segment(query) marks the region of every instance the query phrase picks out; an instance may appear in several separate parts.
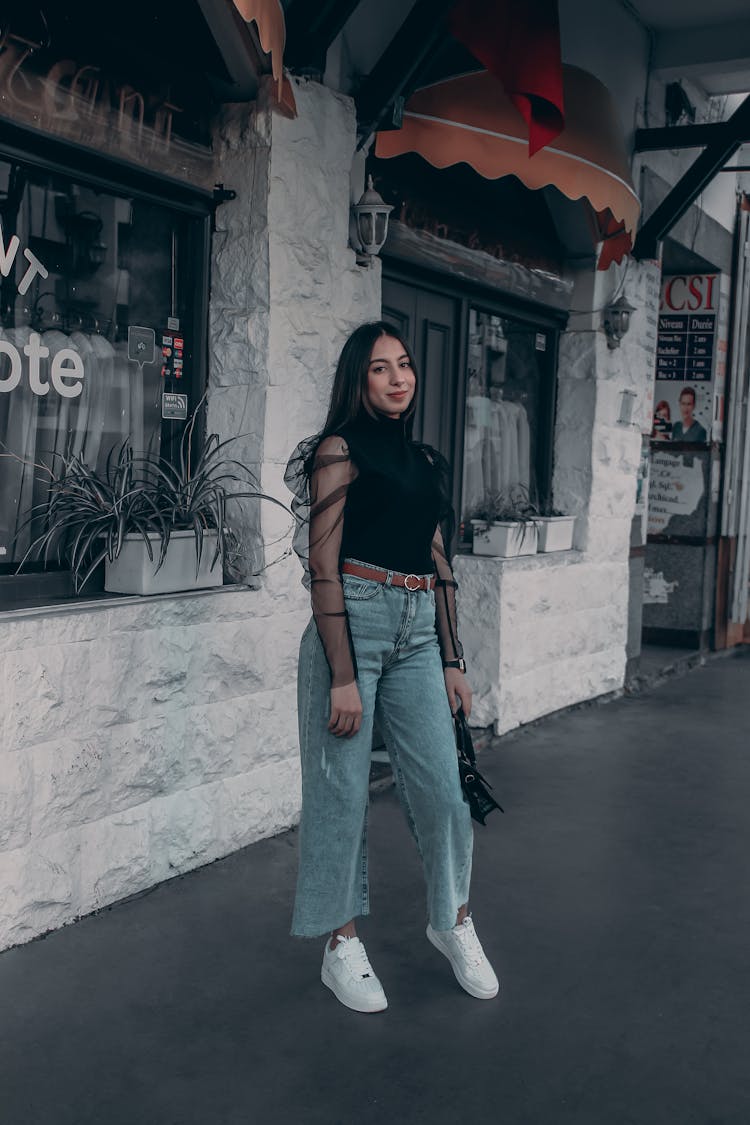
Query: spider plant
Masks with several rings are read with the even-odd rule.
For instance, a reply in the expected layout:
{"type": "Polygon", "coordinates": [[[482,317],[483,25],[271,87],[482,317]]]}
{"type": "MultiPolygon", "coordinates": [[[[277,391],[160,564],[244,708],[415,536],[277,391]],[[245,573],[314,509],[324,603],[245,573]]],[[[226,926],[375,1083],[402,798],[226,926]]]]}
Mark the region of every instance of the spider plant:
{"type": "Polygon", "coordinates": [[[154,561],[154,545],[158,551],[156,571],[163,565],[173,531],[191,530],[195,538],[197,574],[207,534],[215,544],[211,568],[221,559],[224,564],[235,554],[239,541],[227,517],[227,504],[240,499],[265,499],[287,510],[281,502],[261,492],[251,471],[239,461],[226,455],[226,449],[236,438],[221,441],[216,433],[208,436],[193,466],[192,450],[195,412],[183,432],[177,466],[153,452],[135,453],[128,440],[110,450],[103,472],[95,471],[78,456],[53,455],[53,465],[36,464],[48,480],[48,499],[30,509],[18,535],[42,517],[45,528],[32,542],[19,565],[19,570],[32,555],[49,563],[50,555],[65,556],[71,568],[75,593],[80,593],[104,558],[112,561],[119,556],[126,535],[141,536],[150,561],[154,561]]]}
{"type": "Polygon", "coordinates": [[[523,524],[535,523],[540,515],[537,505],[531,500],[528,490],[521,485],[515,489],[505,492],[487,493],[482,502],[472,514],[472,519],[480,521],[488,526],[493,523],[500,522],[515,522],[523,524]]]}

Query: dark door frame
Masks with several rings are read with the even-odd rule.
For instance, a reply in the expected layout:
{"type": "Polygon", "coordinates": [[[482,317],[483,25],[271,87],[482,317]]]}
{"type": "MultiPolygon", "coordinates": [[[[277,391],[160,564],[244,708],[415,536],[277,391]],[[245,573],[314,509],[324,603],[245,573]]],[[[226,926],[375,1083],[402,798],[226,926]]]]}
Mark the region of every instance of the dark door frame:
{"type": "Polygon", "coordinates": [[[464,435],[463,421],[466,405],[469,307],[475,306],[487,312],[540,328],[552,335],[548,376],[553,383],[548,398],[548,413],[544,420],[545,438],[544,488],[551,489],[553,465],[553,445],[557,395],[557,371],[560,332],[565,328],[568,317],[567,313],[504,293],[494,288],[469,281],[456,281],[448,275],[423,267],[411,265],[384,255],[383,260],[383,279],[425,290],[455,300],[459,308],[456,338],[456,376],[451,405],[455,419],[453,449],[442,451],[449,458],[453,473],[453,505],[459,520],[463,471],[464,435]]]}

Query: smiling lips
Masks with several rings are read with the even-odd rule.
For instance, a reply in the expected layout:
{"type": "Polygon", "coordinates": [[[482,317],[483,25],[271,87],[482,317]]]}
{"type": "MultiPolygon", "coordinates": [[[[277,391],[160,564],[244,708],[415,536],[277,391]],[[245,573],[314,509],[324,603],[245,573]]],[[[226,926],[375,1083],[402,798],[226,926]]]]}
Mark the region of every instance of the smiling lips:
{"type": "Polygon", "coordinates": [[[389,392],[389,397],[402,398],[408,393],[407,388],[402,391],[396,392],[389,392]]]}

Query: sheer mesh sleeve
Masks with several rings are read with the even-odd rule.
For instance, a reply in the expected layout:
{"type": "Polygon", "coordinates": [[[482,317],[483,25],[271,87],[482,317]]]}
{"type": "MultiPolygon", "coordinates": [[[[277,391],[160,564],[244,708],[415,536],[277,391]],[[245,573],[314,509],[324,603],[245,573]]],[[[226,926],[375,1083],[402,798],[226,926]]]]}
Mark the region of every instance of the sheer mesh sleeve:
{"type": "Polygon", "coordinates": [[[457,586],[445,547],[441,529],[438,525],[434,536],[431,549],[436,575],[436,627],[443,661],[453,661],[463,657],[463,649],[458,637],[456,599],[457,586]]]}
{"type": "Polygon", "coordinates": [[[340,568],[340,554],[343,528],[344,510],[348,488],[357,475],[345,441],[336,435],[322,440],[315,456],[310,481],[309,568],[312,611],[332,675],[332,687],[344,686],[356,680],[356,664],[345,605],[340,568]]]}

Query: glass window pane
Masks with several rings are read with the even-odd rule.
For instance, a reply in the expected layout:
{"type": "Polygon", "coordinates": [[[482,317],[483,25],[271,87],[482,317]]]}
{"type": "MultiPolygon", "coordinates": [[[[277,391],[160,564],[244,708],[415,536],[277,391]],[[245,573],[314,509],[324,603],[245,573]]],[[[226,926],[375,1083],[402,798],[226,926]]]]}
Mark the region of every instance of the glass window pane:
{"type": "Polygon", "coordinates": [[[0,549],[0,574],[12,573],[44,525],[46,499],[45,466],[58,470],[61,457],[76,456],[102,472],[110,450],[129,438],[136,451],[149,449],[169,456],[175,423],[162,421],[162,393],[185,392],[191,409],[200,390],[197,340],[190,319],[199,286],[205,284],[199,260],[191,261],[191,242],[197,220],[161,204],[93,187],[23,164],[0,160],[0,267],[0,454],[0,549]],[[34,523],[22,530],[25,517],[37,505],[34,523]]]}
{"type": "Polygon", "coordinates": [[[467,386],[461,519],[464,525],[464,539],[470,539],[469,520],[477,515],[491,498],[501,497],[507,502],[538,499],[539,442],[546,439],[546,361],[547,335],[532,326],[471,307],[469,316],[467,386]]]}

